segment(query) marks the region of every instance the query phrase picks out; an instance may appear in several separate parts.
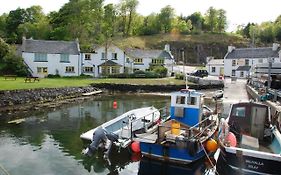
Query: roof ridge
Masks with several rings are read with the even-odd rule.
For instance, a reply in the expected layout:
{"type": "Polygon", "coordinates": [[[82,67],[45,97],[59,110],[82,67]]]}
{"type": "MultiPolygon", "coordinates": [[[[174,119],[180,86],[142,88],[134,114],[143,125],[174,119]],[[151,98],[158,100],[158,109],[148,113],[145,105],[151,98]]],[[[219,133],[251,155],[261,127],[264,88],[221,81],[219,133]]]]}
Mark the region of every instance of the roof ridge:
{"type": "Polygon", "coordinates": [[[48,42],[58,42],[71,43],[75,43],[76,41],[75,40],[71,41],[55,40],[38,40],[30,39],[26,39],[26,41],[35,41],[48,42]]]}

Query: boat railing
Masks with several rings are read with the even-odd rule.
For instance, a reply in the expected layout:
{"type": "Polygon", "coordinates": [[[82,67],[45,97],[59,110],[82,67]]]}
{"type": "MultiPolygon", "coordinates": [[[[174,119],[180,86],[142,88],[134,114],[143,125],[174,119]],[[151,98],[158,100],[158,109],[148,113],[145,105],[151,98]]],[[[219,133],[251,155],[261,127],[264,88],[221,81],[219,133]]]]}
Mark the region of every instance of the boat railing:
{"type": "Polygon", "coordinates": [[[212,116],[210,120],[209,116],[200,122],[190,127],[185,125],[181,126],[178,128],[173,127],[171,123],[172,121],[169,124],[169,122],[162,125],[159,125],[158,132],[158,142],[160,142],[160,143],[165,140],[167,131],[172,131],[172,129],[179,129],[181,135],[182,133],[185,138],[186,139],[197,138],[205,133],[206,133],[207,130],[213,128],[211,127],[216,126],[216,121],[215,119],[214,121],[212,116]]]}

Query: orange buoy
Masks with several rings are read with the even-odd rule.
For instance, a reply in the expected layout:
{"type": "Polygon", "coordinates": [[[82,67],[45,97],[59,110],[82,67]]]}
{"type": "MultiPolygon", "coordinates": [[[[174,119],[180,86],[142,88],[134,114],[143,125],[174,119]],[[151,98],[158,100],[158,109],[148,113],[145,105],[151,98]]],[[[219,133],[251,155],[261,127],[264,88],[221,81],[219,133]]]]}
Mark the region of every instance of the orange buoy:
{"type": "Polygon", "coordinates": [[[208,152],[215,152],[217,150],[218,146],[217,142],[213,139],[209,139],[206,144],[206,148],[208,152]]]}
{"type": "Polygon", "coordinates": [[[230,145],[228,146],[235,147],[236,147],[237,143],[237,140],[235,135],[231,132],[230,131],[226,137],[225,141],[230,145]]]}
{"type": "Polygon", "coordinates": [[[138,153],[140,152],[140,143],[138,141],[134,141],[131,145],[131,148],[133,152],[138,153]]]}
{"type": "Polygon", "coordinates": [[[115,100],[113,103],[113,108],[116,109],[117,109],[117,102],[115,100]]]}
{"type": "Polygon", "coordinates": [[[138,162],[141,158],[141,153],[140,152],[138,153],[132,153],[131,158],[132,161],[134,162],[138,162]]]}

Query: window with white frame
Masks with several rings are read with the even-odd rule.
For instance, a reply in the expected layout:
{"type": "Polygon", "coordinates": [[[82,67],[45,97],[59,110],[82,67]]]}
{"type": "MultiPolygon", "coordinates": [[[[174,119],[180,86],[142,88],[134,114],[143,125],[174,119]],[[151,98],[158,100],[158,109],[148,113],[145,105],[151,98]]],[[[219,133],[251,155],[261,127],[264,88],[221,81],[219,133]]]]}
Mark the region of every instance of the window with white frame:
{"type": "Polygon", "coordinates": [[[74,66],[66,66],[65,68],[65,72],[68,73],[74,73],[74,66]]]}
{"type": "Polygon", "coordinates": [[[164,59],[152,59],[152,64],[164,64],[164,59]]]}
{"type": "Polygon", "coordinates": [[[103,51],[101,57],[102,60],[107,59],[105,57],[105,53],[103,51]]]}
{"type": "Polygon", "coordinates": [[[34,56],[34,62],[47,62],[47,54],[43,53],[35,53],[34,56]]]}
{"type": "Polygon", "coordinates": [[[83,71],[86,73],[93,73],[93,67],[84,67],[83,71]]]}
{"type": "Polygon", "coordinates": [[[236,60],[232,60],[232,66],[236,66],[236,60]]]}
{"type": "Polygon", "coordinates": [[[112,53],[112,60],[117,60],[117,53],[112,53]]]}
{"type": "Polygon", "coordinates": [[[69,54],[60,54],[60,62],[70,63],[68,62],[70,62],[69,59],[69,54]]]}
{"type": "Polygon", "coordinates": [[[91,60],[91,54],[85,54],[85,60],[91,60]]]}
{"type": "Polygon", "coordinates": [[[134,60],[134,64],[143,64],[143,59],[141,58],[135,58],[134,60]]]}
{"type": "Polygon", "coordinates": [[[211,71],[213,73],[217,72],[216,71],[216,67],[210,67],[212,68],[211,71]]]}
{"type": "Polygon", "coordinates": [[[240,77],[244,77],[244,71],[240,71],[240,77]]]}
{"type": "Polygon", "coordinates": [[[37,67],[37,73],[40,74],[48,74],[48,68],[46,67],[37,67]]]}
{"type": "Polygon", "coordinates": [[[120,73],[120,68],[118,67],[112,67],[111,71],[112,69],[112,74],[116,74],[120,73]]]}
{"type": "Polygon", "coordinates": [[[232,70],[232,76],[236,76],[236,70],[232,70]]]}
{"type": "Polygon", "coordinates": [[[245,59],[245,66],[249,66],[249,59],[245,59]]]}

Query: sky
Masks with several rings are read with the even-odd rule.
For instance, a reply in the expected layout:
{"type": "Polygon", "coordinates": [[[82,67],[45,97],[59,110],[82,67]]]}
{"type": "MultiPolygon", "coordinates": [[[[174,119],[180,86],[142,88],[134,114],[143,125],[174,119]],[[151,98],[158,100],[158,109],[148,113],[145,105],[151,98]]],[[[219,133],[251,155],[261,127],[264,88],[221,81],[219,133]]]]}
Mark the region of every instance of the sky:
{"type": "MultiPolygon", "coordinates": [[[[210,6],[212,6],[217,9],[223,9],[227,12],[228,26],[227,32],[228,31],[230,32],[235,30],[238,25],[245,25],[249,22],[260,23],[266,21],[274,21],[281,13],[280,6],[281,8],[281,0],[139,0],[139,5],[137,9],[137,12],[143,15],[148,15],[153,12],[159,13],[161,8],[165,7],[167,5],[171,5],[175,10],[177,15],[183,14],[181,15],[187,16],[193,13],[198,11],[204,14],[210,6]]],[[[40,5],[45,13],[59,10],[64,3],[68,2],[68,0],[7,0],[9,1],[0,0],[0,14],[4,13],[8,13],[10,10],[14,10],[19,7],[22,8],[27,8],[33,5],[40,5]]],[[[112,3],[116,4],[120,0],[105,0],[105,4],[112,3]]]]}

